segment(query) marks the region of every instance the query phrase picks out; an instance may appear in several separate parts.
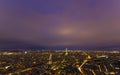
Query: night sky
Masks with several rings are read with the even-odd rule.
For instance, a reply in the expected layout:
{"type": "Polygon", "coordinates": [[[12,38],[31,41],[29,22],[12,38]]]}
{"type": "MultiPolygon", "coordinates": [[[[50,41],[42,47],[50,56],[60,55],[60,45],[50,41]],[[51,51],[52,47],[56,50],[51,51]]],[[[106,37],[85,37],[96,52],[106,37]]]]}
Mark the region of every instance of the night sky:
{"type": "Polygon", "coordinates": [[[0,48],[37,48],[46,47],[53,48],[66,47],[79,48],[83,47],[88,48],[99,48],[108,47],[113,48],[120,47],[120,0],[0,0],[0,48]]]}

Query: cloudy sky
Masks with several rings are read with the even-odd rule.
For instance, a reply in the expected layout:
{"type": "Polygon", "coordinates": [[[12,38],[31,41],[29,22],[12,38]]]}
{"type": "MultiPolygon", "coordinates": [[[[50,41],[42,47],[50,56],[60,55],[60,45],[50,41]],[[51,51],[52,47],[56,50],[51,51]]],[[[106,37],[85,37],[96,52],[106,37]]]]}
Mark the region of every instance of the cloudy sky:
{"type": "Polygon", "coordinates": [[[67,46],[76,47],[113,47],[120,47],[120,0],[0,0],[0,48],[18,48],[39,47],[43,47],[41,46],[48,47],[69,47],[67,46]]]}

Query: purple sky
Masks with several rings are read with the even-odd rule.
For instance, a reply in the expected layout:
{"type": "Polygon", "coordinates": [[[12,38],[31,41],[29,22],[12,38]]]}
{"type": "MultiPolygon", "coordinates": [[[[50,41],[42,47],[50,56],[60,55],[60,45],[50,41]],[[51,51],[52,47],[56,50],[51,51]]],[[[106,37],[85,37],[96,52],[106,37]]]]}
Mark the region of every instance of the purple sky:
{"type": "Polygon", "coordinates": [[[17,48],[21,47],[25,48],[33,46],[38,46],[36,47],[43,46],[49,47],[64,46],[71,46],[76,47],[74,46],[83,47],[88,47],[86,46],[92,47],[119,46],[120,48],[120,0],[0,0],[0,48],[17,48]]]}

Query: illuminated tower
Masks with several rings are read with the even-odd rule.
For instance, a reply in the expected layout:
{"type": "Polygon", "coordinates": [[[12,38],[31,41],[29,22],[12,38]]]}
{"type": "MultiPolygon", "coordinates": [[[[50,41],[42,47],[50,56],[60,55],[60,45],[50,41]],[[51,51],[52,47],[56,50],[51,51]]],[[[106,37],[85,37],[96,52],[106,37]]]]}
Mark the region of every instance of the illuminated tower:
{"type": "Polygon", "coordinates": [[[68,62],[67,61],[69,57],[68,54],[68,49],[66,47],[64,57],[62,61],[62,63],[68,62]]]}
{"type": "Polygon", "coordinates": [[[65,55],[68,55],[68,49],[66,47],[65,55]]]}
{"type": "Polygon", "coordinates": [[[49,59],[49,60],[48,64],[52,64],[52,54],[50,54],[49,59]]]}

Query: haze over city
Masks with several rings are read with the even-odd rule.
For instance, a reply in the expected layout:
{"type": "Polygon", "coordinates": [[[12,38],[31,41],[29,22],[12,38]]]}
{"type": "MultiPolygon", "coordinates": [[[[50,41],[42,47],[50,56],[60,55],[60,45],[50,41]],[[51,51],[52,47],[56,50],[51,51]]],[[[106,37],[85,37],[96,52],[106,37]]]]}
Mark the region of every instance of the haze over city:
{"type": "Polygon", "coordinates": [[[0,75],[120,75],[120,19],[120,0],[0,0],[0,75]]]}
{"type": "Polygon", "coordinates": [[[44,47],[53,48],[65,47],[80,48],[119,48],[120,46],[120,8],[120,0],[0,0],[0,47],[1,49],[8,48],[42,48],[40,47],[46,48],[44,47]]]}

